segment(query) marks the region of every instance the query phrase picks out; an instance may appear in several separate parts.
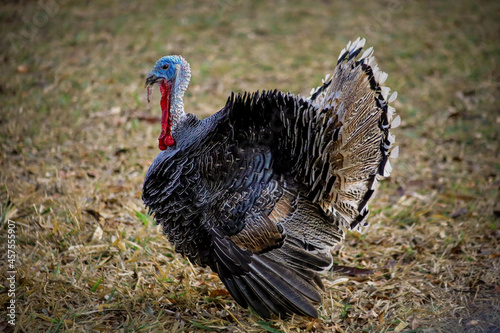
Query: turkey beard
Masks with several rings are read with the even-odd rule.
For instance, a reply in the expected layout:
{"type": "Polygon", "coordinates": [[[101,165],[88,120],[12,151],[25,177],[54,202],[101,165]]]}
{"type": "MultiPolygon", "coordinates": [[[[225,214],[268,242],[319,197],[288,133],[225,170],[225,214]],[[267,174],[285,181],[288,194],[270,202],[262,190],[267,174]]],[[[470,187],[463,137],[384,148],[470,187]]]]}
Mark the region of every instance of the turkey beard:
{"type": "MultiPolygon", "coordinates": [[[[161,80],[158,84],[160,88],[161,97],[160,104],[162,112],[161,121],[161,126],[162,130],[158,140],[159,141],[158,146],[160,150],[165,150],[169,146],[176,144],[171,134],[171,130],[172,122],[170,115],[170,100],[171,94],[172,84],[165,80],[161,80]]],[[[151,86],[147,86],[148,103],[151,92],[151,86]]]]}

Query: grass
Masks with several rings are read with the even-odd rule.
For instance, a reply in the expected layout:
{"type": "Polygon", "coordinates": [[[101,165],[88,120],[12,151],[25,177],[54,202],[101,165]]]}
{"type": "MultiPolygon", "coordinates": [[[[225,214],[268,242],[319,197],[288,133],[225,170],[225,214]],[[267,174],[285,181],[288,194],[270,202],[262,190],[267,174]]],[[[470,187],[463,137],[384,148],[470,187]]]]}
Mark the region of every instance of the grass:
{"type": "MultiPolygon", "coordinates": [[[[8,219],[16,222],[17,251],[16,328],[6,325],[7,283],[0,289],[0,330],[22,332],[41,331],[56,332],[107,331],[130,332],[302,332],[499,332],[500,322],[500,193],[500,105],[499,100],[500,62],[500,4],[490,0],[479,3],[462,0],[453,3],[424,1],[340,2],[247,2],[232,0],[200,4],[190,0],[177,3],[115,1],[55,2],[45,11],[38,2],[4,2],[0,16],[0,72],[0,182],[1,230],[6,232],[8,219]],[[391,177],[383,182],[372,208],[370,230],[364,235],[350,233],[334,258],[338,264],[375,270],[372,275],[346,278],[338,273],[324,274],[326,290],[317,321],[302,317],[265,321],[234,304],[215,274],[178,256],[146,213],[141,202],[141,186],[146,170],[157,153],[156,142],[160,123],[147,120],[159,118],[157,95],[149,105],[142,85],[146,74],[158,58],[166,54],[181,54],[192,64],[193,80],[184,102],[187,110],[204,118],[221,108],[231,91],[250,91],[276,88],[306,95],[330,71],[341,48],[358,36],[366,37],[368,46],[374,46],[380,67],[390,75],[387,84],[400,94],[395,106],[404,123],[396,131],[400,154],[391,177]]],[[[7,232],[0,233],[1,244],[7,244],[7,232]]]]}

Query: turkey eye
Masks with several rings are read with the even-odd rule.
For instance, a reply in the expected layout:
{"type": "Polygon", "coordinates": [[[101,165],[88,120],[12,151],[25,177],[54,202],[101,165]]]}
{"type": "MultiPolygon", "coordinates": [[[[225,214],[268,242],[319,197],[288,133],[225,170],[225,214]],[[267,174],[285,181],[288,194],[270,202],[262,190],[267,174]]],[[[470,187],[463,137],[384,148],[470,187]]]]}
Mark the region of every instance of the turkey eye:
{"type": "Polygon", "coordinates": [[[169,65],[167,64],[165,65],[164,66],[163,64],[162,69],[167,70],[169,69],[169,65]]]}

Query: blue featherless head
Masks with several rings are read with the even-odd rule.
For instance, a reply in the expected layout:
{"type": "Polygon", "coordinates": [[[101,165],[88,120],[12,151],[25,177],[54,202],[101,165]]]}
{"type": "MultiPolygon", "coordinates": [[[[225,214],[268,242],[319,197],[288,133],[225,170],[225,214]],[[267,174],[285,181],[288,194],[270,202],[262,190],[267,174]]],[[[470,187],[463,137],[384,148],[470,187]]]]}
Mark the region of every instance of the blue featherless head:
{"type": "Polygon", "coordinates": [[[146,85],[149,85],[160,79],[163,79],[167,81],[171,81],[175,79],[176,73],[176,65],[184,66],[187,62],[180,56],[173,55],[169,56],[165,56],[161,58],[157,61],[155,65],[148,75],[148,77],[146,81],[146,85]]]}

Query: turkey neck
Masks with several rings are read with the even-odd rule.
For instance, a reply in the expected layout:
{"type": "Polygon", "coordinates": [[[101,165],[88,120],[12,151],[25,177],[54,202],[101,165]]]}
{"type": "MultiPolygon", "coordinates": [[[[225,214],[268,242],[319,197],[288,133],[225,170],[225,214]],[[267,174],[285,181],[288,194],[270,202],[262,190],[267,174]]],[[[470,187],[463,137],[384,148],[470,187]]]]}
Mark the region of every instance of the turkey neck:
{"type": "Polygon", "coordinates": [[[159,149],[164,151],[168,147],[174,145],[176,141],[175,137],[176,135],[175,130],[181,122],[185,119],[186,115],[184,110],[183,99],[184,93],[189,84],[191,74],[189,65],[184,59],[183,64],[176,65],[176,74],[175,79],[171,82],[163,81],[160,86],[161,96],[160,104],[162,112],[161,122],[162,130],[159,140],[159,149]]]}

